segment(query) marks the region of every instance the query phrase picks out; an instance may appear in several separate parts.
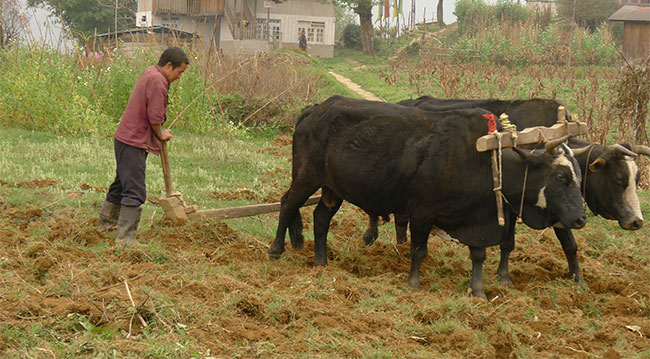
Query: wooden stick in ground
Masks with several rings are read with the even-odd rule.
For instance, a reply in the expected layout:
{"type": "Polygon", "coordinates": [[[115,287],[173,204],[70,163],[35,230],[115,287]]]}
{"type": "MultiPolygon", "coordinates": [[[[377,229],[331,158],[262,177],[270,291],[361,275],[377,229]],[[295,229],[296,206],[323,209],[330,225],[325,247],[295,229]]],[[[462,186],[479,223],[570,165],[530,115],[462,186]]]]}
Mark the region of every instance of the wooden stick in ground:
{"type": "Polygon", "coordinates": [[[505,222],[503,208],[503,203],[501,187],[501,183],[499,177],[498,169],[497,150],[492,150],[492,170],[493,180],[495,191],[497,209],[498,221],[499,226],[504,226],[505,222]]]}
{"type": "Polygon", "coordinates": [[[165,186],[165,191],[168,196],[173,193],[171,177],[168,156],[167,141],[162,141],[161,149],[161,153],[160,158],[161,156],[163,174],[165,186]]]}
{"type": "MultiPolygon", "coordinates": [[[[124,280],[124,284],[127,292],[127,294],[133,307],[137,310],[137,307],[132,297],[128,284],[128,283],[125,278],[124,280]]],[[[144,320],[142,316],[138,313],[137,314],[138,318],[143,326],[147,328],[147,324],[144,320]]]]}

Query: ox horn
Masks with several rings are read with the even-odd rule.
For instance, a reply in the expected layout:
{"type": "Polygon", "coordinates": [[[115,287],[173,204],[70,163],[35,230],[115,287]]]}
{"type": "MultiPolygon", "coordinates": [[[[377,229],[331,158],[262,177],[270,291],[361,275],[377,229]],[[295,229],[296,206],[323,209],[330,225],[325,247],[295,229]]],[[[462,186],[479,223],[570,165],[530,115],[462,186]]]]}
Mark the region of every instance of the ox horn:
{"type": "Polygon", "coordinates": [[[571,136],[567,135],[557,139],[546,142],[545,147],[546,151],[549,153],[554,155],[557,154],[556,147],[558,146],[567,140],[567,139],[571,136]]]}
{"type": "Polygon", "coordinates": [[[595,144],[591,144],[585,147],[577,148],[573,148],[571,149],[575,157],[583,154],[590,150],[590,149],[594,147],[595,144]]]}
{"type": "Polygon", "coordinates": [[[623,146],[619,144],[615,144],[610,146],[616,153],[628,156],[634,157],[634,158],[638,157],[638,154],[629,150],[623,146]]]}
{"type": "Polygon", "coordinates": [[[638,154],[641,154],[650,157],[650,147],[645,146],[641,145],[633,145],[632,147],[632,151],[638,154]]]}

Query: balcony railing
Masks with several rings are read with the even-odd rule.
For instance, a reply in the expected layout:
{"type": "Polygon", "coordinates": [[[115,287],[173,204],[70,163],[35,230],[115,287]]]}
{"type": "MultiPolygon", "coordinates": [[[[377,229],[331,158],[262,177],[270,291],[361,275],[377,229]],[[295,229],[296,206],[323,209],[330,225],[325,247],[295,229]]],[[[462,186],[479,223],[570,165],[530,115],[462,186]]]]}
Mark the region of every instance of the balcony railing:
{"type": "Polygon", "coordinates": [[[188,15],[191,16],[209,16],[223,13],[225,0],[153,0],[152,9],[153,13],[158,14],[188,15]]]}

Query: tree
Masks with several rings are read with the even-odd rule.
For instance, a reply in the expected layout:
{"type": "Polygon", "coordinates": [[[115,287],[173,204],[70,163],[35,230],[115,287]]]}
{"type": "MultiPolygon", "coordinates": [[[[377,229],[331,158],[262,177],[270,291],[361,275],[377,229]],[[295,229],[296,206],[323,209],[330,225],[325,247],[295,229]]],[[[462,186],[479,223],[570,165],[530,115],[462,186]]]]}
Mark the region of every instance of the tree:
{"type": "Polygon", "coordinates": [[[18,38],[23,29],[25,17],[20,8],[19,3],[15,0],[0,0],[0,48],[3,48],[9,45],[18,38]]]}
{"type": "Polygon", "coordinates": [[[61,19],[77,39],[83,39],[97,32],[102,33],[109,31],[115,32],[115,9],[117,4],[118,9],[117,20],[117,30],[135,27],[135,14],[137,7],[137,0],[27,0],[27,4],[31,7],[44,5],[54,17],[61,19]]]}
{"type": "Polygon", "coordinates": [[[343,4],[335,2],[335,36],[337,40],[340,40],[342,37],[346,28],[350,25],[356,23],[356,15],[348,12],[348,8],[343,5],[343,4]]]}
{"type": "Polygon", "coordinates": [[[443,19],[443,0],[438,0],[437,9],[437,21],[438,25],[445,25],[443,19]]]}
{"type": "Polygon", "coordinates": [[[579,26],[587,28],[591,31],[595,31],[598,27],[601,24],[620,7],[618,0],[558,0],[558,15],[566,20],[570,24],[576,23],[579,26]]]}
{"type": "Polygon", "coordinates": [[[345,47],[352,49],[362,49],[361,38],[360,25],[352,23],[346,26],[343,32],[342,39],[345,47]]]}
{"type": "Polygon", "coordinates": [[[365,54],[375,56],[374,47],[374,30],[372,20],[372,14],[373,0],[332,0],[338,2],[351,9],[357,14],[359,15],[362,47],[365,54]]]}

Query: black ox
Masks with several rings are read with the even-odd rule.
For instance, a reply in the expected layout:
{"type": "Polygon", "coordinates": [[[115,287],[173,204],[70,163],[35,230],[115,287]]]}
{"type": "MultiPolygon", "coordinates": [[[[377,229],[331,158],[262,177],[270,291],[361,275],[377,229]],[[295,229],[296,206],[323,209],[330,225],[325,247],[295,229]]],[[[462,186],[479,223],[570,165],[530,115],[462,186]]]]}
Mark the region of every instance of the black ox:
{"type": "MultiPolygon", "coordinates": [[[[514,217],[509,207],[505,208],[506,227],[498,227],[492,179],[490,154],[476,152],[475,139],[487,133],[489,112],[477,109],[436,112],[424,111],[416,108],[378,102],[351,99],[336,96],[304,111],[296,125],[292,151],[293,161],[291,186],[282,198],[276,237],[268,252],[271,258],[276,258],[284,252],[285,235],[288,228],[293,248],[302,248],[304,242],[299,207],[321,187],[323,196],[314,211],[315,265],[327,265],[326,240],[330,222],[344,199],[360,207],[372,216],[400,213],[409,215],[411,236],[411,266],[407,284],[419,290],[419,268],[426,255],[428,237],[433,225],[441,228],[469,247],[472,261],[472,295],[484,298],[482,270],[486,247],[499,244],[509,236],[507,232],[514,217]]],[[[585,225],[585,216],[579,189],[579,173],[576,162],[568,153],[568,148],[557,141],[547,144],[546,151],[503,150],[503,194],[508,201],[518,203],[522,195],[524,172],[528,169],[524,208],[536,220],[559,222],[568,228],[579,228],[585,225]]]]}
{"type": "MultiPolygon", "coordinates": [[[[569,144],[579,164],[582,178],[581,189],[588,206],[595,215],[600,215],[607,219],[616,220],[623,229],[635,230],[643,227],[643,219],[636,190],[639,177],[639,169],[634,160],[639,153],[650,157],[650,148],[638,145],[619,144],[607,146],[581,141],[572,137],[569,144]]],[[[516,125],[518,130],[536,126],[551,126],[557,122],[557,107],[563,105],[556,100],[546,99],[514,100],[480,99],[440,99],[426,96],[411,100],[405,100],[397,103],[406,106],[411,106],[434,112],[457,109],[481,108],[497,114],[506,113],[510,121],[516,125]]],[[[575,282],[584,284],[577,258],[577,244],[571,230],[557,223],[553,228],[567,259],[570,274],[575,282]]],[[[514,248],[514,231],[510,231],[511,237],[501,243],[501,258],[497,272],[500,281],[510,283],[508,265],[509,255],[514,248]]],[[[406,242],[406,226],[408,222],[408,215],[395,215],[397,242],[406,242]]],[[[364,236],[364,240],[369,245],[376,237],[376,218],[371,217],[369,227],[364,236]]],[[[554,224],[534,223],[527,221],[528,226],[539,229],[548,227],[554,224]]],[[[570,120],[567,113],[565,120],[570,120]]]]}

